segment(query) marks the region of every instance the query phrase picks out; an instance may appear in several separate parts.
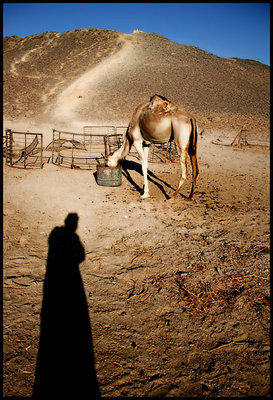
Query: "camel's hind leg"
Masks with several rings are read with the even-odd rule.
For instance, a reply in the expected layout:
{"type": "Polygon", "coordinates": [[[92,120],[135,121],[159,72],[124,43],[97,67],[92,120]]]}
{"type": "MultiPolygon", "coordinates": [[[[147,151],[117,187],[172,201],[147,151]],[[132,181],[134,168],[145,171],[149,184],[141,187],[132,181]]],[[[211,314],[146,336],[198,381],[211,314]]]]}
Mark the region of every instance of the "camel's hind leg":
{"type": "MultiPolygon", "coordinates": [[[[180,156],[179,154],[180,160],[181,170],[181,174],[179,182],[175,191],[171,197],[171,199],[174,199],[176,197],[180,190],[183,184],[187,178],[187,162],[186,164],[187,156],[187,149],[184,149],[180,150],[180,156]]],[[[178,150],[179,152],[179,148],[177,148],[178,150]]]]}
{"type": "Polygon", "coordinates": [[[199,172],[197,160],[196,153],[194,155],[190,154],[190,157],[192,169],[192,185],[191,192],[189,196],[189,200],[190,199],[194,196],[193,195],[195,189],[197,176],[198,176],[199,172]]]}

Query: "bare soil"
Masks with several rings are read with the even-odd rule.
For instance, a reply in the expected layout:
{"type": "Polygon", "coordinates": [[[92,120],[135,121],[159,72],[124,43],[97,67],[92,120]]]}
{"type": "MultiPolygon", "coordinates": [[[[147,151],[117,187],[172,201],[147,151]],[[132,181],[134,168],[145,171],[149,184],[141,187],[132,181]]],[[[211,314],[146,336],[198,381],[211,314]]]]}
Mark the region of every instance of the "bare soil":
{"type": "MultiPolygon", "coordinates": [[[[182,396],[200,397],[269,396],[269,233],[269,150],[245,147],[239,149],[211,144],[212,140],[227,139],[227,131],[209,131],[198,140],[198,156],[200,172],[197,183],[197,192],[191,202],[185,198],[190,188],[190,175],[178,199],[173,204],[166,200],[175,188],[179,169],[178,164],[149,164],[151,199],[141,200],[142,177],[139,161],[129,156],[124,165],[121,187],[104,187],[97,184],[94,171],[72,170],[48,164],[41,170],[23,170],[4,166],[4,330],[4,396],[28,397],[32,395],[41,336],[41,310],[48,294],[45,284],[49,247],[48,239],[53,229],[64,225],[64,221],[69,213],[77,213],[79,220],[77,234],[84,248],[85,260],[74,267],[80,271],[76,282],[82,281],[86,302],[80,308],[87,307],[92,336],[87,346],[94,356],[87,368],[94,368],[101,396],[182,396]]],[[[47,348],[52,357],[50,367],[53,371],[60,365],[59,386],[66,382],[68,390],[74,390],[76,381],[62,381],[67,371],[76,376],[81,363],[74,363],[84,335],[73,308],[79,286],[68,280],[71,273],[68,261],[60,260],[61,274],[57,263],[52,276],[58,276],[60,292],[47,316],[53,320],[57,331],[47,348]],[[60,308],[65,316],[65,325],[61,325],[54,316],[60,308]],[[58,343],[66,343],[65,353],[55,350],[58,343]]],[[[56,382],[56,376],[47,377],[48,385],[56,382]]]]}

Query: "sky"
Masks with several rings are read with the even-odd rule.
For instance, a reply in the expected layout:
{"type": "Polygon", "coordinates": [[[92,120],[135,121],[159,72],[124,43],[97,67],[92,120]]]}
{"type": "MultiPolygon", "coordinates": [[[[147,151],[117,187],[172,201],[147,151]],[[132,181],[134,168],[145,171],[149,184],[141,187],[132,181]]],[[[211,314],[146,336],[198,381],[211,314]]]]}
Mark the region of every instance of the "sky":
{"type": "Polygon", "coordinates": [[[146,32],[152,32],[157,33],[177,43],[194,46],[218,56],[227,58],[234,57],[259,61],[270,66],[270,2],[264,3],[257,3],[3,3],[3,36],[10,36],[14,35],[22,37],[48,32],[57,32],[61,33],[77,29],[97,28],[102,29],[110,29],[129,34],[136,29],[146,32]]]}

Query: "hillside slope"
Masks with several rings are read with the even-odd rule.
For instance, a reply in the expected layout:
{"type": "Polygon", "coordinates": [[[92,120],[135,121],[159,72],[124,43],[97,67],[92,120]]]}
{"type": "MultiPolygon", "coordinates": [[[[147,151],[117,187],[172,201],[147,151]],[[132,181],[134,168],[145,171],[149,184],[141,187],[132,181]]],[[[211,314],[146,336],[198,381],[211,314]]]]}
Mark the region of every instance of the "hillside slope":
{"type": "Polygon", "coordinates": [[[52,32],[21,38],[16,36],[4,37],[4,118],[11,123],[33,121],[50,124],[61,128],[68,126],[81,126],[86,123],[113,124],[127,124],[136,106],[140,103],[149,100],[151,95],[158,93],[170,99],[173,103],[183,106],[193,113],[204,128],[239,129],[244,123],[251,129],[269,132],[269,84],[270,68],[258,62],[247,60],[221,58],[195,47],[177,44],[158,34],[135,31],[131,35],[111,30],[92,29],[79,29],[61,34],[52,32]]]}

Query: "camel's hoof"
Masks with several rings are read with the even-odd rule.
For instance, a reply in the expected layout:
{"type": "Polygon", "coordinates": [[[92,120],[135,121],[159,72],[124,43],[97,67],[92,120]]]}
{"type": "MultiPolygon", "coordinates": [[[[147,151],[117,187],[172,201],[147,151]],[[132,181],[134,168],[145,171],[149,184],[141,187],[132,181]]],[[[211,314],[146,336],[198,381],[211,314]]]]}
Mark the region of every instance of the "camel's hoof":
{"type": "Polygon", "coordinates": [[[141,199],[146,199],[150,197],[150,196],[149,192],[148,194],[145,194],[141,195],[141,199]]]}
{"type": "Polygon", "coordinates": [[[176,197],[171,197],[167,199],[168,203],[174,203],[176,199],[176,197]]]}

